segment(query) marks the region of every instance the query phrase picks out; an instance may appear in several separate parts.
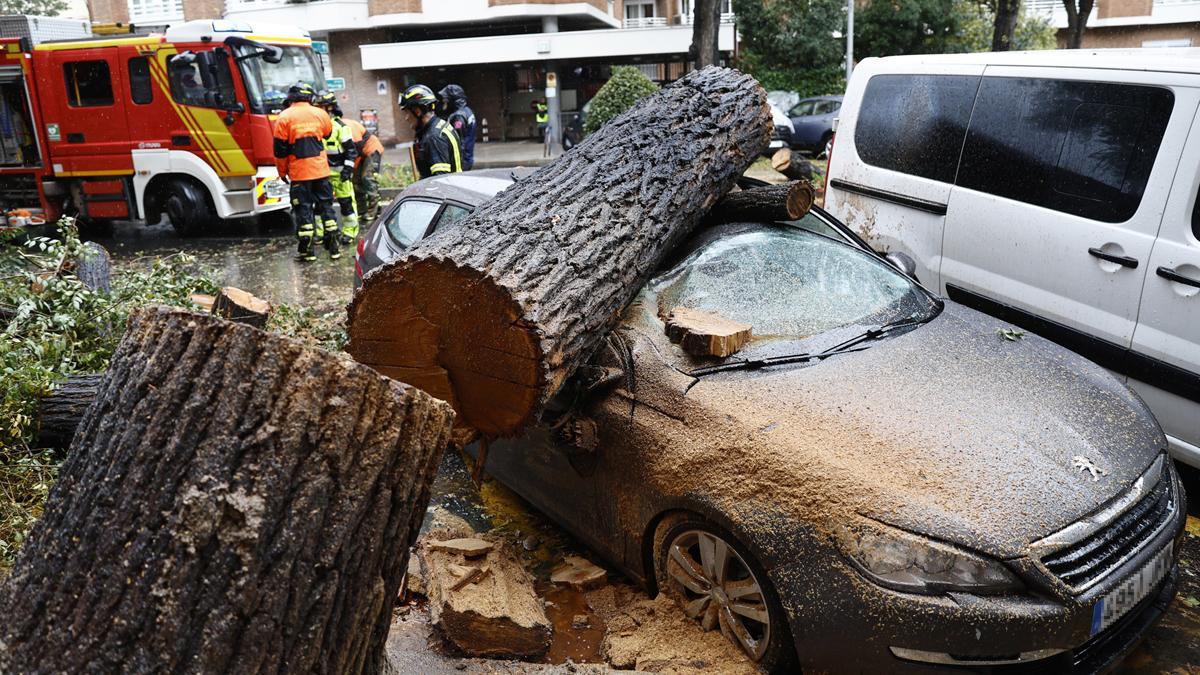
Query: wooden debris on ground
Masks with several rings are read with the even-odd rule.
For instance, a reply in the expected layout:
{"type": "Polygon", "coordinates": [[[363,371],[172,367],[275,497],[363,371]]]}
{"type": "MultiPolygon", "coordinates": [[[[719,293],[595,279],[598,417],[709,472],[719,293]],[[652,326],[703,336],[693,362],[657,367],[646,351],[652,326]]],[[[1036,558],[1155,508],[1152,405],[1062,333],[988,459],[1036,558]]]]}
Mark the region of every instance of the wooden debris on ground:
{"type": "Polygon", "coordinates": [[[580,591],[586,591],[601,587],[607,582],[607,572],[602,568],[579,556],[567,556],[563,562],[552,571],[551,578],[552,583],[568,585],[580,591]]]}
{"type": "Polygon", "coordinates": [[[217,317],[164,308],[136,310],[92,405],[87,410],[40,519],[24,543],[10,575],[0,587],[0,631],[0,672],[380,672],[386,663],[383,649],[406,563],[454,417],[449,406],[345,358],[217,317]]]}
{"type": "Polygon", "coordinates": [[[535,591],[532,578],[521,561],[501,542],[494,542],[494,547],[483,557],[468,559],[462,553],[436,545],[445,542],[426,541],[419,548],[427,586],[431,620],[435,628],[454,649],[468,655],[493,658],[535,659],[549,650],[553,630],[542,601],[535,591]]]}
{"type": "Polygon", "coordinates": [[[427,545],[433,550],[450,553],[458,553],[469,559],[479,558],[487,555],[496,546],[491,542],[476,538],[459,538],[443,541],[430,541],[427,545]]]}
{"type": "Polygon", "coordinates": [[[796,155],[790,148],[781,148],[773,154],[771,161],[772,167],[790,180],[796,181],[811,182],[814,175],[814,170],[812,164],[802,157],[796,155]]]}
{"type": "Polygon", "coordinates": [[[746,222],[769,222],[798,220],[808,213],[814,203],[815,195],[811,184],[805,181],[796,181],[788,183],[755,187],[726,194],[717,204],[706,220],[711,223],[746,222]]]}
{"type": "Polygon", "coordinates": [[[238,288],[228,286],[220,289],[212,307],[212,314],[229,320],[254,326],[258,328],[264,328],[272,310],[271,304],[266,301],[238,288]]]}
{"type": "Polygon", "coordinates": [[[716,313],[681,306],[673,308],[666,321],[666,333],[672,342],[678,343],[687,353],[698,356],[724,357],[734,354],[749,342],[752,336],[752,326],[727,319],[716,313]]]}
{"type": "Polygon", "coordinates": [[[492,438],[515,435],[533,419],[618,319],[620,312],[678,242],[682,241],[768,144],[773,128],[765,93],[753,78],[732,70],[710,67],[691,73],[640,102],[590,136],[581,146],[504,190],[458,224],[451,235],[427,238],[368,276],[349,308],[349,351],[357,360],[450,402],[459,413],[459,423],[492,438]]]}
{"type": "Polygon", "coordinates": [[[213,307],[216,301],[216,297],[212,295],[199,293],[192,293],[189,298],[195,308],[199,311],[205,313],[212,313],[213,307]]]}

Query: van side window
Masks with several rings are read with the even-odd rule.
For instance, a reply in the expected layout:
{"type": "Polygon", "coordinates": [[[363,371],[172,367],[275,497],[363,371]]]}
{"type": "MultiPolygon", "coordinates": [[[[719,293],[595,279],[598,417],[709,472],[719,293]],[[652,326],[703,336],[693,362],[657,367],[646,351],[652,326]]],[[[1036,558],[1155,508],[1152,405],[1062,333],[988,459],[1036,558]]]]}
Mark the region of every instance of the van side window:
{"type": "Polygon", "coordinates": [[[150,104],[153,99],[153,91],[150,70],[147,57],[134,57],[129,60],[128,64],[130,92],[132,101],[137,104],[150,104]]]}
{"type": "Polygon", "coordinates": [[[948,183],[953,183],[973,102],[980,80],[979,76],[935,75],[878,75],[869,80],[860,109],[854,140],[859,155],[866,164],[948,183]]]}
{"type": "Polygon", "coordinates": [[[1138,208],[1173,106],[1174,95],[1169,89],[1148,86],[1040,79],[987,77],[983,81],[968,133],[957,185],[1074,215],[1110,223],[1123,222],[1132,217],[1138,208]]]}
{"type": "Polygon", "coordinates": [[[67,62],[63,64],[67,100],[70,106],[75,107],[108,106],[114,103],[110,69],[107,62],[103,60],[67,62]]]}
{"type": "Polygon", "coordinates": [[[1193,236],[1198,240],[1200,240],[1200,193],[1198,193],[1194,204],[1191,221],[1193,236]]]}

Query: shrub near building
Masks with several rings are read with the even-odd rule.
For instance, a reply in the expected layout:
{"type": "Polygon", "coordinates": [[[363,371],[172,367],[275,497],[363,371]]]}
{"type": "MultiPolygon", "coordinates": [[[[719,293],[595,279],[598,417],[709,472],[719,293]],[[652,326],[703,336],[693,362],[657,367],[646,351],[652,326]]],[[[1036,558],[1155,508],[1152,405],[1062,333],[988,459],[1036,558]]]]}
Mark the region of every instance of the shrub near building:
{"type": "Polygon", "coordinates": [[[597,92],[591,101],[584,129],[588,133],[594,132],[605,123],[631,107],[639,100],[657,91],[659,87],[636,68],[631,66],[617,66],[612,69],[612,76],[597,92]]]}

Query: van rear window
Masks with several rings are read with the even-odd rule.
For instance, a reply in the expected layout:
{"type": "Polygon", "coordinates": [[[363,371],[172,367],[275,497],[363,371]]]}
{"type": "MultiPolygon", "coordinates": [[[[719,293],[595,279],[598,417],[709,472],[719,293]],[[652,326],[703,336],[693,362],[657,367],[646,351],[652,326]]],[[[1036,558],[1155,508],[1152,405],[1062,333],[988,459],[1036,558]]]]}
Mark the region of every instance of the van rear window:
{"type": "Polygon", "coordinates": [[[860,158],[867,164],[948,183],[953,183],[972,106],[980,81],[980,76],[934,75],[877,75],[869,81],[862,101],[853,139],[860,158]]]}
{"type": "Polygon", "coordinates": [[[1171,114],[1174,97],[1169,89],[1149,86],[1045,79],[986,77],[982,83],[962,155],[957,185],[1074,215],[1111,223],[1127,221],[1136,212],[1171,114]]]}

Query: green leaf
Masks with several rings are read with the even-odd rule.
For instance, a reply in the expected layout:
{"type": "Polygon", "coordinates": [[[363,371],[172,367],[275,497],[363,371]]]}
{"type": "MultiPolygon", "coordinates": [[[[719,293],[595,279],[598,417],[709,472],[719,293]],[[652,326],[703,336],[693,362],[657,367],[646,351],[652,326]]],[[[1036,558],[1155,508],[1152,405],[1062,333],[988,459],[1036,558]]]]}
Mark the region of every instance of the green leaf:
{"type": "Polygon", "coordinates": [[[1008,328],[996,329],[997,335],[1008,341],[1015,341],[1025,337],[1025,332],[1017,329],[1008,328]]]}

